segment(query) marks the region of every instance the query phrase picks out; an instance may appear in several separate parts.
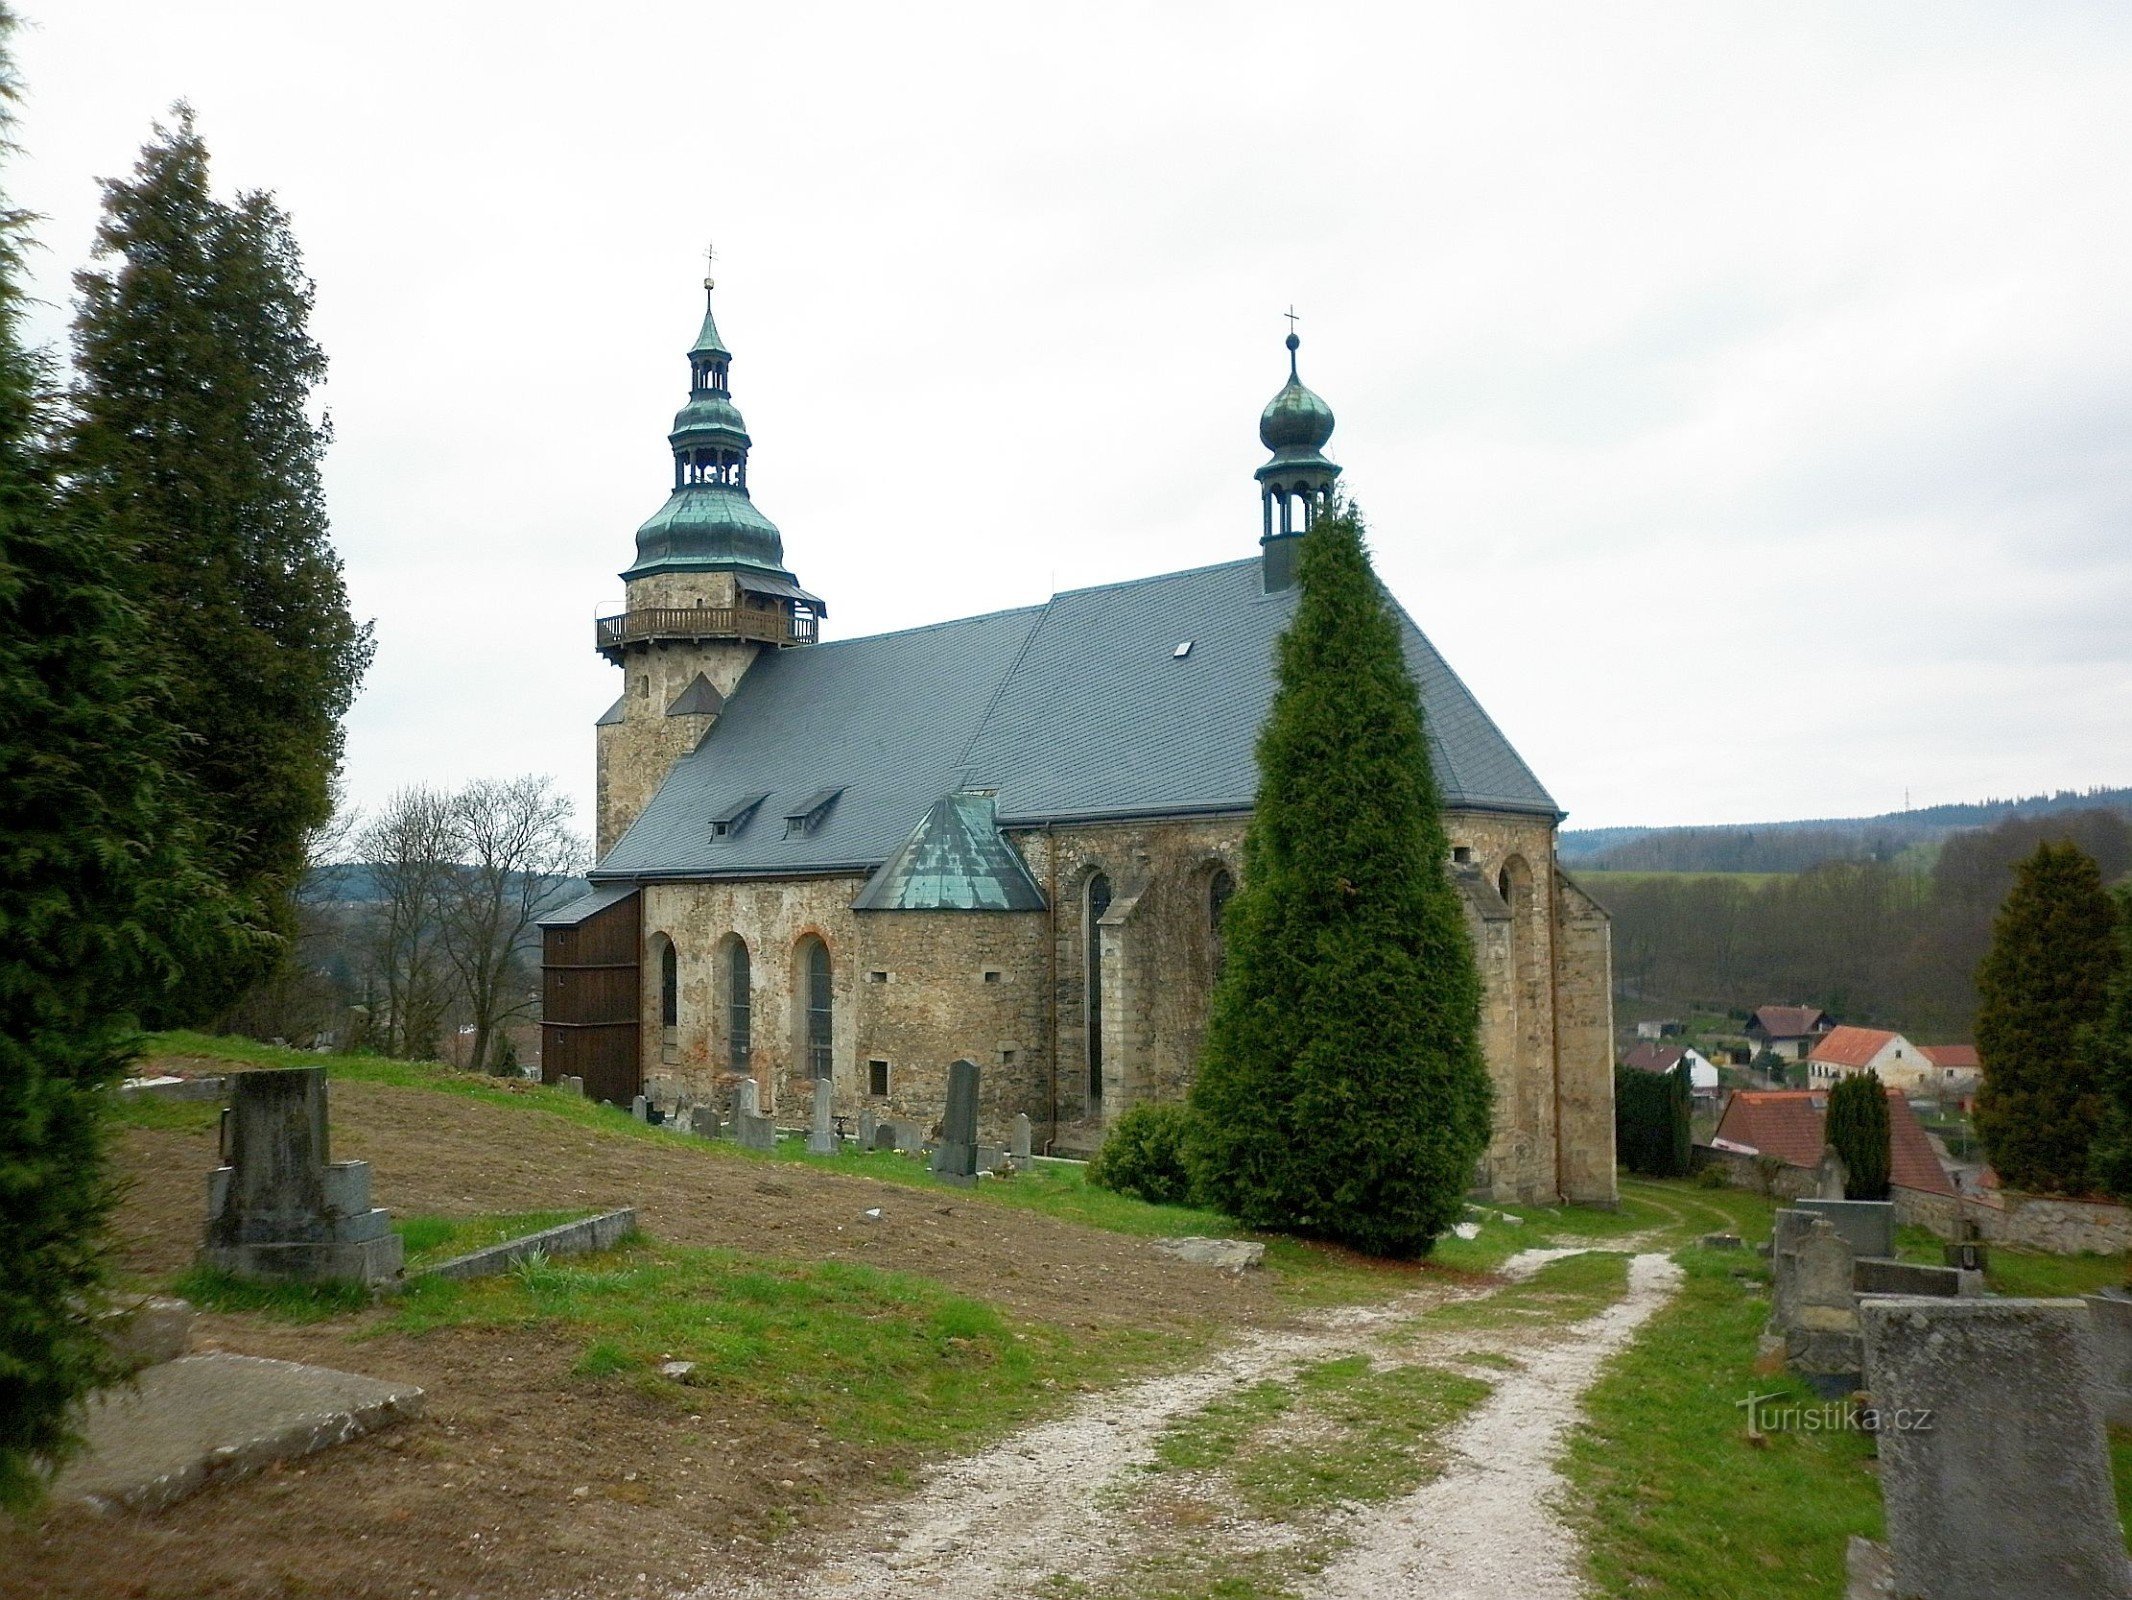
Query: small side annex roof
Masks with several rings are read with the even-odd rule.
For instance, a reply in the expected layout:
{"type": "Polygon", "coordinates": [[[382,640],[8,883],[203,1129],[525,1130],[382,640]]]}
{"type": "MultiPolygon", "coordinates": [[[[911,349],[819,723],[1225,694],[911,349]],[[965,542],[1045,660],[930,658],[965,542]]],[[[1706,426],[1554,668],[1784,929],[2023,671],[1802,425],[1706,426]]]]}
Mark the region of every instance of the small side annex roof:
{"type": "Polygon", "coordinates": [[[855,911],[964,910],[987,911],[1042,911],[1048,904],[1020,856],[998,830],[995,798],[988,793],[962,792],[942,796],[926,814],[900,848],[879,869],[851,903],[855,911]]]}

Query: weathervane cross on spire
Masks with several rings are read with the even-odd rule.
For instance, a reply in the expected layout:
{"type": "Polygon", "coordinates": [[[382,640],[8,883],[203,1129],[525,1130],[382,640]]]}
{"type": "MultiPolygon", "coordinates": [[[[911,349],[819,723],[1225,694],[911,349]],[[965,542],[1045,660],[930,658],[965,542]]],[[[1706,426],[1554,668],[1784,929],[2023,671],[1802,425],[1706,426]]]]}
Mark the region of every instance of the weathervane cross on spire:
{"type": "Polygon", "coordinates": [[[1294,312],[1292,302],[1290,307],[1284,315],[1291,324],[1291,334],[1295,333],[1295,326],[1299,319],[1298,314],[1294,312]]]}
{"type": "Polygon", "coordinates": [[[707,290],[714,287],[712,268],[715,261],[715,249],[713,243],[707,242],[704,251],[706,267],[705,286],[707,290]]]}

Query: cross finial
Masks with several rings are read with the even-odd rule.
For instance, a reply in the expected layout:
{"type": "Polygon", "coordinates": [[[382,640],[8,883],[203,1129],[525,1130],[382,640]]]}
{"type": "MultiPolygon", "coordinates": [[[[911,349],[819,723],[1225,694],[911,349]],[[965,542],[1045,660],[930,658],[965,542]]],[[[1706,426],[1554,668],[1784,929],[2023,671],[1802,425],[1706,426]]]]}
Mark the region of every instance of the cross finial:
{"type": "Polygon", "coordinates": [[[1284,315],[1291,324],[1291,333],[1295,333],[1295,325],[1299,320],[1298,314],[1294,312],[1292,302],[1290,307],[1284,315]]]}
{"type": "Polygon", "coordinates": [[[706,267],[705,286],[707,290],[715,287],[711,269],[715,261],[715,249],[713,244],[707,242],[704,252],[706,267]]]}
{"type": "Polygon", "coordinates": [[[1295,331],[1295,326],[1299,319],[1292,306],[1284,314],[1291,323],[1290,333],[1286,337],[1285,344],[1290,354],[1291,362],[1291,381],[1299,381],[1296,364],[1297,359],[1296,355],[1299,345],[1299,338],[1295,331]]]}

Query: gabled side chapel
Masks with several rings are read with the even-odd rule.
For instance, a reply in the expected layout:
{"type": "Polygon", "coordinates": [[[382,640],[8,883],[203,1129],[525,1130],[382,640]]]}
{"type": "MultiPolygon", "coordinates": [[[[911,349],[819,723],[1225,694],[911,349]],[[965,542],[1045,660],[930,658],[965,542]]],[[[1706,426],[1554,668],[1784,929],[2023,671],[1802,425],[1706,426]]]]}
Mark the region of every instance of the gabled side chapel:
{"type": "MultiPolygon", "coordinates": [[[[817,642],[826,605],[786,568],[781,533],[751,500],[748,433],[729,390],[730,355],[708,305],[689,359],[691,392],[670,433],[675,475],[667,503],[638,530],[623,613],[596,622],[596,647],[622,671],[622,694],[598,722],[597,854],[592,893],[544,923],[543,1075],[579,1075],[596,1098],[710,1099],[743,1074],[758,1081],[763,1107],[803,1122],[812,1095],[930,1125],[942,1113],[947,1065],[961,1057],[981,1064],[984,1136],[1001,1141],[1018,1111],[1061,1154],[1092,1151],[1110,1118],[1140,1100],[1181,1098],[1193,1074],[1255,789],[1254,740],[1272,696],[1274,644],[1292,612],[1295,546],[1341,470],[1324,456],[1333,412],[1292,372],[1260,418],[1262,535],[1249,559],[1056,595],[1044,604],[871,637],[817,642]]],[[[1614,1200],[1609,919],[1555,861],[1560,809],[1405,612],[1401,612],[1484,986],[1484,1047],[1495,1085],[1495,1130],[1476,1187],[1502,1201],[1614,1200]]]]}

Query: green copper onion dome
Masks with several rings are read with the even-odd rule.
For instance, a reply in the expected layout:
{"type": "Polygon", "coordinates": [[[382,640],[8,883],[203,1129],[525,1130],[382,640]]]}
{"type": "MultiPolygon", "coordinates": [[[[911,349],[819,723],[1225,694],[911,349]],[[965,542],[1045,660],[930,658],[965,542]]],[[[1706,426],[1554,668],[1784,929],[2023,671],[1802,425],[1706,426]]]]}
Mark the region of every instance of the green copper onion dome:
{"type": "Polygon", "coordinates": [[[1291,332],[1286,341],[1292,363],[1289,381],[1266,406],[1260,419],[1259,432],[1263,444],[1268,450],[1291,455],[1314,455],[1322,449],[1333,433],[1335,422],[1332,410],[1322,398],[1300,383],[1296,370],[1296,355],[1300,340],[1291,332]]]}
{"type": "Polygon", "coordinates": [[[706,307],[700,330],[689,352],[691,383],[688,400],[676,415],[669,439],[675,464],[673,488],[665,504],[636,533],[636,560],[623,574],[625,579],[669,571],[755,569],[793,583],[783,566],[782,538],[776,526],[753,504],[748,485],[748,456],[752,443],[743,418],[729,393],[730,354],[716,326],[706,281],[706,307]]]}

